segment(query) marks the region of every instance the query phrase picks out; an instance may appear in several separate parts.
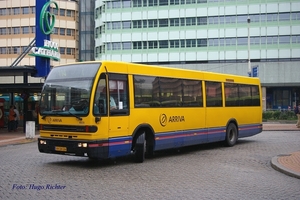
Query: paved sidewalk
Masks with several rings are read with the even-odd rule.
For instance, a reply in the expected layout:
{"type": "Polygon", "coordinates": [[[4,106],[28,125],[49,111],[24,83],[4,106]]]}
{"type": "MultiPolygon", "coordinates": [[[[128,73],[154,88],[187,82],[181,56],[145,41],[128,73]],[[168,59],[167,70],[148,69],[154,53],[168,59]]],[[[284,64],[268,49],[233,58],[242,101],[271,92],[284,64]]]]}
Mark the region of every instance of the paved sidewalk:
{"type": "MultiPolygon", "coordinates": [[[[272,158],[271,161],[271,165],[274,169],[279,171],[287,175],[300,179],[300,149],[298,149],[294,151],[296,152],[292,152],[289,154],[279,155],[272,158]]],[[[32,142],[36,142],[38,137],[39,137],[39,130],[35,130],[35,136],[32,138],[26,138],[26,134],[24,132],[23,134],[23,129],[19,130],[16,132],[8,132],[6,128],[0,128],[0,148],[4,146],[22,144],[32,142]]],[[[266,122],[267,123],[263,123],[263,131],[298,131],[299,137],[300,135],[300,128],[296,127],[295,123],[287,124],[282,123],[266,122]]]]}
{"type": "Polygon", "coordinates": [[[1,146],[14,145],[26,143],[33,142],[37,141],[37,137],[39,136],[39,131],[37,130],[35,130],[35,136],[30,138],[29,137],[27,138],[25,133],[24,133],[22,128],[19,129],[15,132],[8,132],[6,128],[0,128],[0,148],[1,146]]]}

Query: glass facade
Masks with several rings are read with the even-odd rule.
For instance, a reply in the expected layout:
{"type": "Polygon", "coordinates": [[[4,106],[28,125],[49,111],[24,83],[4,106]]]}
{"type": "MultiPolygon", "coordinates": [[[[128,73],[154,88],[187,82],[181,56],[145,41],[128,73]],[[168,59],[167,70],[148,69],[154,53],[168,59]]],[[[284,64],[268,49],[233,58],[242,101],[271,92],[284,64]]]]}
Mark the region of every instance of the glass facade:
{"type": "Polygon", "coordinates": [[[95,1],[93,0],[88,0],[84,1],[78,1],[79,7],[79,57],[79,61],[93,61],[94,59],[94,49],[95,43],[94,38],[95,40],[94,31],[95,24],[94,17],[95,1]]]}
{"type": "Polygon", "coordinates": [[[255,1],[239,0],[154,0],[148,1],[136,0],[132,1],[124,0],[111,1],[95,0],[95,60],[118,60],[132,62],[170,66],[178,68],[201,70],[249,76],[252,66],[258,66],[259,70],[258,76],[261,80],[262,86],[267,89],[263,97],[263,103],[264,109],[288,108],[289,105],[299,101],[300,69],[300,2],[293,0],[286,1],[276,0],[255,1]],[[270,89],[279,88],[288,85],[288,92],[278,93],[270,89]],[[292,98],[294,89],[296,94],[296,98],[292,98]],[[271,104],[268,99],[272,99],[271,104]]]}

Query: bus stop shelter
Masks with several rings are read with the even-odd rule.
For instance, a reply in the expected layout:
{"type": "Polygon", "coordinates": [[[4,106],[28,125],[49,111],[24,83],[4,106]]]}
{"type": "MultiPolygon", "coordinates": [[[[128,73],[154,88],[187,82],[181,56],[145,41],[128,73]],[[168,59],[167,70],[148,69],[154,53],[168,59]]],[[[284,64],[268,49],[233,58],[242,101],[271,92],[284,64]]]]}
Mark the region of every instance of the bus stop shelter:
{"type": "MultiPolygon", "coordinates": [[[[0,80],[4,77],[23,77],[22,82],[20,83],[10,82],[4,83],[0,82],[0,94],[6,93],[10,93],[12,97],[14,93],[22,94],[39,93],[40,93],[43,85],[43,83],[28,83],[28,77],[33,76],[36,74],[36,70],[34,66],[19,66],[15,67],[0,67],[0,80]]],[[[23,130],[25,133],[26,127],[26,123],[29,119],[28,108],[28,99],[24,97],[23,102],[24,103],[23,110],[23,130]]],[[[13,104],[13,100],[11,97],[9,104],[13,104]]]]}

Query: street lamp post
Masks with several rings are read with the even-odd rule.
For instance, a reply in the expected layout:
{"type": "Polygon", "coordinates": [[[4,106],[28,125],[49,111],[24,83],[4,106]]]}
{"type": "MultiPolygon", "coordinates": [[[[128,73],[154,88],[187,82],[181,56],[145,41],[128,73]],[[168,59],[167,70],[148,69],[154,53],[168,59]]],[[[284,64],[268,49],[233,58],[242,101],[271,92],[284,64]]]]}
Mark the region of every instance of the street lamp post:
{"type": "Polygon", "coordinates": [[[249,15],[247,20],[248,26],[248,73],[251,78],[252,75],[251,68],[250,53],[250,20],[251,22],[249,15]]]}

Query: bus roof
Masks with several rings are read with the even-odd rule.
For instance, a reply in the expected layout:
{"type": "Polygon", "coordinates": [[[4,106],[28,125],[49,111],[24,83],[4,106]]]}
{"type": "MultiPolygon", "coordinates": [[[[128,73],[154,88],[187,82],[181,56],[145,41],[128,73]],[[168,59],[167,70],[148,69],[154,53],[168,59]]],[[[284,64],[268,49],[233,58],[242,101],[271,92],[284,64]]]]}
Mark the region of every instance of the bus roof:
{"type": "Polygon", "coordinates": [[[167,66],[162,66],[142,64],[134,63],[119,61],[114,61],[105,60],[101,61],[91,61],[79,62],[64,64],[55,67],[67,65],[78,64],[98,63],[102,65],[107,67],[108,72],[116,73],[120,72],[121,73],[126,73],[138,75],[160,76],[169,77],[179,77],[189,79],[197,79],[208,80],[213,81],[213,80],[225,82],[234,82],[236,83],[241,82],[245,83],[246,82],[256,84],[260,84],[259,78],[255,77],[242,76],[240,75],[227,74],[212,72],[196,70],[175,68],[167,66]],[[143,68],[141,71],[141,67],[143,68]]]}

